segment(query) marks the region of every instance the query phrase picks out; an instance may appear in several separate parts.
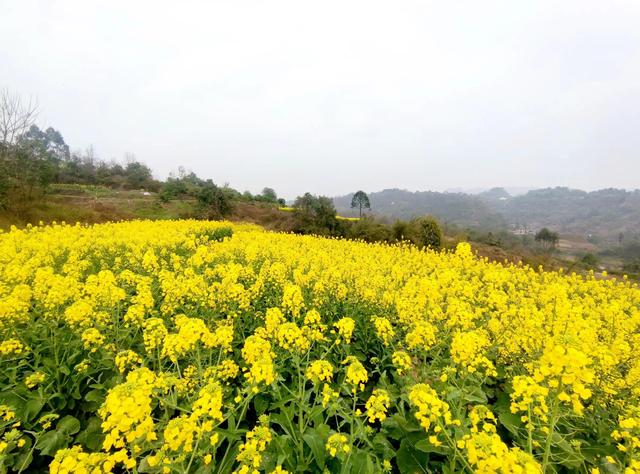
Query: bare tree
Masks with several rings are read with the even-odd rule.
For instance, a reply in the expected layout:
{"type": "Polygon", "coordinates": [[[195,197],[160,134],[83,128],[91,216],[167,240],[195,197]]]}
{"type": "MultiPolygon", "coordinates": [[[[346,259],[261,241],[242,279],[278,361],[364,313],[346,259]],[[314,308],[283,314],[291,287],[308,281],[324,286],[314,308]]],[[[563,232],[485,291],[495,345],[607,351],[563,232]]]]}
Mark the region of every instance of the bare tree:
{"type": "Polygon", "coordinates": [[[0,144],[5,151],[10,147],[16,144],[18,138],[26,132],[35,122],[38,112],[37,102],[32,98],[24,100],[18,95],[5,88],[0,90],[0,144]]]}
{"type": "Polygon", "coordinates": [[[25,160],[25,150],[21,150],[20,139],[35,123],[38,108],[35,100],[31,98],[25,100],[18,95],[6,89],[0,89],[0,169],[4,170],[0,176],[0,208],[8,207],[10,198],[22,198],[31,196],[35,183],[31,171],[32,160],[25,160]]]}

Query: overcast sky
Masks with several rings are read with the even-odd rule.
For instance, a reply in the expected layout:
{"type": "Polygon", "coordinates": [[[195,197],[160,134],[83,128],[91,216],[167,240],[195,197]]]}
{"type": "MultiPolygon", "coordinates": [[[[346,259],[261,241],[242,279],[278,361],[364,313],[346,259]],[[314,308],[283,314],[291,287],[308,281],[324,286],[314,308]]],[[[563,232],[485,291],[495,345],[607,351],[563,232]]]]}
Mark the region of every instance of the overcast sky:
{"type": "Polygon", "coordinates": [[[39,99],[41,124],[59,129],[73,150],[92,145],[100,159],[121,158],[130,151],[162,178],[181,165],[217,183],[255,192],[269,185],[288,199],[306,191],[330,195],[395,187],[413,190],[490,187],[500,185],[537,187],[561,185],[586,189],[609,187],[640,188],[640,2],[636,0],[470,1],[239,0],[217,1],[60,1],[0,0],[0,86],[39,99]]]}

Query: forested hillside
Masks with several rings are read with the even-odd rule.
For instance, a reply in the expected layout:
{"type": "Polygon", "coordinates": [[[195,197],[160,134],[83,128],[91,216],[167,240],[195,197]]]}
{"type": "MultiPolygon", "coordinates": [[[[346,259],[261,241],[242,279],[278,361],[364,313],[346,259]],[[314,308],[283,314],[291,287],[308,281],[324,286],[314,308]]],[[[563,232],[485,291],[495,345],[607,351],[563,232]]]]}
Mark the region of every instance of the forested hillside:
{"type": "MultiPolygon", "coordinates": [[[[507,224],[502,217],[487,205],[474,196],[462,193],[443,193],[427,191],[421,192],[411,192],[399,189],[387,189],[382,191],[369,194],[372,212],[377,215],[387,216],[396,219],[407,219],[424,215],[433,215],[445,223],[463,226],[480,227],[503,227],[507,224]]],[[[346,195],[334,198],[334,203],[338,212],[345,215],[357,215],[350,207],[352,195],[346,195]]]]}
{"type": "MultiPolygon", "coordinates": [[[[611,241],[623,241],[640,237],[640,190],[628,191],[617,189],[606,189],[590,192],[559,187],[534,190],[519,196],[512,196],[502,188],[497,188],[475,195],[460,193],[414,192],[397,189],[389,189],[369,194],[373,214],[399,218],[430,214],[445,222],[471,228],[517,228],[522,226],[532,230],[548,227],[563,233],[584,235],[611,241]]],[[[350,209],[351,195],[333,198],[338,212],[343,213],[354,212],[350,209]]]]}
{"type": "Polygon", "coordinates": [[[564,188],[550,188],[531,191],[524,195],[508,199],[500,210],[509,222],[525,222],[532,227],[551,226],[562,232],[588,234],[618,238],[620,233],[629,237],[637,235],[640,231],[640,190],[630,192],[618,189],[606,189],[590,192],[576,190],[564,188]]]}

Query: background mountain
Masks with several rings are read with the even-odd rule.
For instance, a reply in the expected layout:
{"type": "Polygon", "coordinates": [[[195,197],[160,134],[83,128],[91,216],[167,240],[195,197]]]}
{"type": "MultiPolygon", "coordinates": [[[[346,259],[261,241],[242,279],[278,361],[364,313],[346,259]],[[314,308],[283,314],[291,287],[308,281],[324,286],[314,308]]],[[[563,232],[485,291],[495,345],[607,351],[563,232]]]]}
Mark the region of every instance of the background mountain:
{"type": "MultiPolygon", "coordinates": [[[[414,192],[398,189],[387,189],[382,191],[368,194],[373,214],[380,216],[386,216],[393,219],[407,219],[424,215],[432,215],[436,217],[443,223],[482,228],[502,227],[506,226],[505,220],[488,205],[477,197],[469,194],[461,193],[444,193],[428,191],[414,192]]],[[[334,204],[339,214],[354,216],[358,214],[350,207],[353,194],[333,198],[334,204]]]]}
{"type": "MultiPolygon", "coordinates": [[[[437,217],[441,222],[470,228],[489,229],[503,229],[524,226],[534,231],[546,226],[562,233],[590,236],[614,241],[623,238],[638,238],[640,234],[640,190],[630,191],[618,189],[606,189],[590,192],[561,187],[532,190],[523,195],[513,196],[503,188],[494,188],[474,195],[465,193],[413,192],[397,189],[389,189],[369,194],[373,215],[405,219],[427,214],[437,217]]],[[[334,198],[336,209],[343,215],[355,215],[350,206],[352,194],[334,198]]]]}
{"type": "Polygon", "coordinates": [[[605,189],[589,192],[561,187],[529,191],[526,195],[514,197],[502,203],[504,207],[500,208],[500,204],[492,206],[503,214],[509,223],[524,223],[533,228],[547,226],[564,233],[591,234],[597,236],[618,238],[620,233],[626,234],[628,238],[640,234],[640,190],[628,191],[617,189],[605,189]]]}

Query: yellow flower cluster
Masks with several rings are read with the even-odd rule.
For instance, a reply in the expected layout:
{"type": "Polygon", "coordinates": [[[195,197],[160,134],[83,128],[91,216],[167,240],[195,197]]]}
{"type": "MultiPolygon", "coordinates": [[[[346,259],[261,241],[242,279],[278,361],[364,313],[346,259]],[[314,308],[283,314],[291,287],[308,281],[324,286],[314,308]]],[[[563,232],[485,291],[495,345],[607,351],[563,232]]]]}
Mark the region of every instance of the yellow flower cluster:
{"type": "Polygon", "coordinates": [[[390,342],[395,336],[395,331],[391,323],[388,319],[381,317],[372,317],[372,321],[377,335],[382,341],[385,346],[388,346],[390,342]]]}
{"type": "Polygon", "coordinates": [[[617,449],[622,452],[628,454],[628,461],[631,469],[640,467],[640,408],[637,406],[632,406],[627,408],[624,414],[620,416],[617,429],[612,432],[611,436],[617,443],[617,449]]]}
{"type": "Polygon", "coordinates": [[[284,289],[282,301],[282,306],[283,310],[288,311],[292,316],[297,317],[301,314],[301,312],[304,308],[304,300],[301,288],[296,285],[287,285],[284,289]]]}
{"type": "MultiPolygon", "coordinates": [[[[223,417],[221,409],[223,404],[223,395],[221,387],[216,383],[210,383],[200,390],[198,399],[193,404],[191,417],[199,419],[208,418],[206,419],[217,421],[222,421],[223,417]]],[[[212,425],[206,430],[211,432],[212,425]]]]}
{"type": "Polygon", "coordinates": [[[477,433],[481,431],[496,433],[496,418],[492,411],[486,405],[476,405],[471,408],[468,414],[471,425],[471,433],[477,433]]]}
{"type": "Polygon", "coordinates": [[[541,466],[534,460],[532,456],[517,448],[509,448],[496,433],[478,432],[467,436],[459,442],[459,446],[465,450],[466,458],[468,462],[473,468],[473,472],[481,474],[538,474],[542,473],[541,466]]]}
{"type": "MultiPolygon", "coordinates": [[[[226,324],[221,325],[213,332],[206,326],[205,321],[199,318],[190,318],[184,315],[179,315],[174,318],[174,323],[179,332],[175,333],[170,333],[163,337],[162,355],[170,359],[175,362],[197,347],[200,343],[208,348],[218,347],[229,351],[231,341],[233,337],[233,327],[226,324]]],[[[159,325],[152,328],[155,331],[163,331],[159,325]]],[[[151,341],[157,336],[150,334],[148,339],[151,341]]]]}
{"type": "Polygon", "coordinates": [[[280,347],[286,350],[292,350],[296,352],[303,352],[309,349],[310,345],[310,341],[306,337],[301,329],[293,322],[287,322],[280,325],[277,330],[277,340],[280,347]]]}
{"type": "Polygon", "coordinates": [[[392,361],[399,375],[403,375],[407,373],[407,372],[412,366],[411,358],[407,352],[401,351],[395,351],[392,355],[392,361]]]}
{"type": "Polygon", "coordinates": [[[90,328],[85,330],[82,334],[82,339],[85,348],[90,350],[90,352],[94,353],[104,344],[105,338],[103,334],[101,334],[99,330],[95,328],[90,328]]]}
{"type": "Polygon", "coordinates": [[[349,356],[341,363],[346,364],[346,374],[345,379],[347,383],[351,385],[351,390],[354,395],[359,390],[363,391],[368,380],[368,374],[365,368],[359,360],[353,356],[349,356]]]}
{"type": "Polygon", "coordinates": [[[25,378],[25,384],[27,388],[31,389],[42,383],[46,378],[46,376],[43,372],[39,371],[37,371],[30,375],[25,378]]]}
{"type": "Polygon", "coordinates": [[[346,435],[339,433],[335,433],[330,435],[327,441],[326,446],[326,450],[332,457],[336,457],[337,455],[342,453],[347,454],[351,451],[351,446],[350,446],[348,437],[346,435]]]}
{"type": "Polygon", "coordinates": [[[527,423],[529,429],[533,429],[532,420],[532,416],[536,416],[545,424],[548,420],[548,416],[549,408],[547,404],[548,388],[539,384],[531,376],[516,376],[513,380],[513,392],[511,395],[511,404],[510,409],[513,414],[522,412],[527,414],[522,416],[522,421],[527,423]]]}
{"type": "Polygon", "coordinates": [[[339,392],[333,390],[329,384],[325,383],[322,390],[322,404],[323,408],[327,408],[328,405],[333,401],[337,400],[339,397],[339,392]]]}
{"type": "Polygon", "coordinates": [[[324,333],[326,329],[326,325],[322,323],[322,318],[319,312],[315,309],[310,309],[306,314],[304,318],[304,325],[302,329],[306,336],[310,341],[316,342],[320,342],[326,340],[324,333]]]}
{"type": "Polygon", "coordinates": [[[261,465],[263,457],[262,454],[265,450],[272,439],[271,431],[268,426],[258,425],[246,434],[245,441],[240,447],[236,460],[240,462],[240,466],[235,472],[239,474],[245,474],[257,472],[261,465]]]}
{"type": "Polygon", "coordinates": [[[204,379],[208,380],[210,379],[224,381],[228,381],[236,377],[239,373],[240,369],[237,363],[231,359],[227,359],[222,361],[216,366],[210,367],[206,369],[204,375],[204,379]]]}
{"type": "Polygon", "coordinates": [[[10,421],[14,419],[16,415],[14,410],[9,406],[4,404],[0,404],[0,420],[5,421],[10,421]]]}
{"type": "Polygon", "coordinates": [[[103,405],[99,411],[99,415],[103,419],[102,428],[106,435],[103,445],[104,449],[108,451],[112,448],[121,449],[142,439],[149,441],[156,439],[156,434],[154,430],[154,424],[151,414],[151,397],[154,386],[155,376],[150,370],[143,368],[132,372],[128,375],[125,383],[116,386],[109,392],[103,405]]]}
{"type": "Polygon", "coordinates": [[[339,335],[345,343],[350,344],[352,336],[355,326],[355,322],[352,318],[348,317],[344,317],[334,324],[334,325],[337,330],[339,335]]]}
{"type": "Polygon", "coordinates": [[[284,316],[281,310],[277,307],[273,307],[267,309],[265,317],[265,328],[268,335],[273,336],[281,324],[285,322],[284,316]]]}
{"type": "Polygon", "coordinates": [[[333,375],[333,366],[328,361],[322,360],[317,360],[310,363],[306,370],[306,377],[315,383],[322,382],[331,382],[333,375]]]}
{"type": "Polygon", "coordinates": [[[434,344],[436,340],[436,329],[429,321],[417,321],[405,337],[408,349],[412,349],[424,351],[428,351],[434,344]]]}
{"type": "Polygon", "coordinates": [[[163,433],[164,442],[163,451],[181,452],[187,454],[192,452],[195,439],[197,439],[200,430],[197,421],[193,416],[181,415],[169,421],[163,433]]]}
{"type": "Polygon", "coordinates": [[[76,474],[81,473],[90,474],[111,473],[117,464],[122,464],[124,468],[129,469],[135,468],[136,461],[128,457],[125,451],[119,451],[111,455],[104,453],[85,453],[78,445],[68,449],[62,449],[57,452],[49,467],[51,474],[76,474]]]}
{"type": "Polygon", "coordinates": [[[161,347],[168,334],[168,331],[162,319],[158,318],[150,318],[145,321],[143,326],[144,328],[143,336],[145,349],[149,352],[161,347]]]}
{"type": "Polygon", "coordinates": [[[242,350],[242,355],[245,361],[249,366],[244,375],[252,386],[252,390],[257,393],[257,385],[262,383],[269,385],[273,383],[275,379],[275,370],[273,360],[274,355],[269,341],[255,334],[245,340],[242,350]]]}
{"type": "Polygon", "coordinates": [[[533,377],[537,383],[544,383],[551,389],[558,392],[557,397],[561,402],[571,402],[574,412],[581,415],[584,409],[583,402],[591,397],[592,392],[589,387],[593,384],[595,377],[590,358],[583,352],[572,347],[566,348],[560,345],[556,345],[546,350],[538,362],[533,377]]]}
{"type": "Polygon", "coordinates": [[[473,373],[479,370],[490,376],[496,376],[497,374],[493,363],[486,355],[486,351],[490,350],[491,344],[486,330],[472,330],[455,333],[451,343],[451,355],[454,363],[462,367],[470,373],[473,373]]]}
{"type": "Polygon", "coordinates": [[[376,419],[382,422],[387,418],[387,414],[391,401],[388,392],[383,389],[375,389],[367,401],[365,406],[366,408],[366,414],[370,423],[375,423],[376,419]]]}
{"type": "Polygon", "coordinates": [[[17,339],[12,338],[0,342],[0,356],[19,355],[23,354],[27,350],[23,344],[17,339]]]}
{"type": "Polygon", "coordinates": [[[142,363],[142,358],[135,352],[131,350],[126,350],[118,353],[115,358],[115,364],[118,369],[120,373],[124,373],[131,368],[142,363]]]}
{"type": "Polygon", "coordinates": [[[439,398],[437,393],[433,388],[426,384],[421,383],[412,387],[409,394],[409,402],[417,409],[415,416],[427,433],[434,433],[429,436],[429,440],[433,445],[438,446],[442,444],[438,437],[448,425],[460,425],[460,421],[453,418],[448,404],[439,398]]]}

